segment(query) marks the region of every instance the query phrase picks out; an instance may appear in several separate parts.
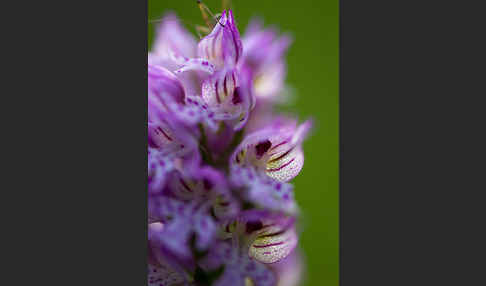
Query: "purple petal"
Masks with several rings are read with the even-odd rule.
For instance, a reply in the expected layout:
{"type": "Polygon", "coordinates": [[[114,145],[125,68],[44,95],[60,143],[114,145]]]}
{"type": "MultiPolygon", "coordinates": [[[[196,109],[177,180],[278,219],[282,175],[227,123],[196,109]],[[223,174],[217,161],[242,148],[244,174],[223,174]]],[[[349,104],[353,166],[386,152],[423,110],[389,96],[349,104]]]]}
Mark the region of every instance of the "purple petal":
{"type": "Polygon", "coordinates": [[[278,279],[278,286],[298,286],[301,280],[302,276],[303,268],[303,264],[302,259],[298,250],[299,249],[293,249],[295,250],[284,259],[278,262],[271,264],[270,267],[277,275],[278,279]]]}
{"type": "Polygon", "coordinates": [[[169,12],[163,19],[157,31],[152,50],[153,53],[160,56],[168,56],[170,52],[174,53],[180,56],[190,57],[194,57],[196,53],[197,43],[193,36],[183,28],[175,14],[169,12]]]}
{"type": "Polygon", "coordinates": [[[206,130],[207,146],[209,150],[213,155],[213,159],[218,160],[223,160],[222,156],[226,156],[225,152],[230,148],[230,145],[236,133],[234,129],[227,123],[223,122],[219,124],[219,128],[215,131],[211,130],[206,130]]]}
{"type": "Polygon", "coordinates": [[[149,192],[153,193],[160,192],[165,185],[170,173],[174,170],[174,166],[171,158],[165,155],[161,152],[153,148],[148,148],[148,188],[149,192]]]}
{"type": "Polygon", "coordinates": [[[185,94],[184,89],[181,83],[173,73],[163,67],[150,64],[148,66],[148,109],[149,113],[148,115],[149,121],[154,120],[154,116],[161,112],[166,112],[169,104],[184,104],[185,94]]]}
{"type": "Polygon", "coordinates": [[[165,264],[153,265],[149,263],[148,266],[148,286],[158,286],[162,285],[165,286],[180,285],[186,281],[183,276],[175,270],[171,269],[169,265],[165,264]]]}
{"type": "Polygon", "coordinates": [[[215,66],[207,60],[202,58],[174,58],[174,61],[178,63],[181,67],[174,72],[177,74],[179,74],[190,71],[201,71],[206,73],[211,74],[215,71],[215,66]]]}
{"type": "Polygon", "coordinates": [[[195,126],[200,123],[207,127],[212,131],[216,131],[218,127],[218,122],[213,109],[208,107],[205,103],[200,97],[196,96],[186,96],[186,104],[183,106],[175,104],[169,105],[169,109],[172,111],[173,116],[186,125],[195,126]]]}
{"type": "Polygon", "coordinates": [[[223,11],[222,15],[210,34],[203,38],[198,45],[198,54],[199,56],[208,60],[214,64],[218,68],[222,68],[223,66],[230,67],[235,67],[242,57],[242,45],[239,33],[235,25],[232,10],[229,11],[223,11]]]}
{"type": "MultiPolygon", "coordinates": [[[[209,106],[224,106],[229,109],[236,105],[233,97],[236,89],[239,85],[238,81],[239,79],[239,75],[235,69],[228,70],[223,70],[216,73],[212,76],[203,82],[202,93],[203,98],[209,106]]],[[[238,103],[242,101],[240,100],[236,102],[238,103]]]]}
{"type": "Polygon", "coordinates": [[[286,77],[286,67],[285,63],[281,62],[277,62],[272,64],[267,65],[261,68],[258,73],[256,73],[254,80],[254,87],[256,96],[260,98],[271,98],[276,101],[278,99],[272,97],[280,96],[280,94],[284,89],[285,86],[284,81],[286,77]]]}
{"type": "MultiPolygon", "coordinates": [[[[188,285],[187,282],[188,277],[186,273],[194,272],[195,266],[193,258],[186,259],[170,251],[163,246],[158,239],[162,232],[166,226],[161,223],[157,222],[149,224],[148,229],[148,250],[149,282],[151,281],[155,285],[160,285],[155,282],[162,282],[165,278],[167,283],[172,283],[176,281],[181,282],[185,285],[188,285]]],[[[182,284],[175,284],[177,285],[183,285],[182,284]]]]}
{"type": "Polygon", "coordinates": [[[225,69],[217,72],[203,82],[202,91],[202,96],[206,104],[214,111],[216,120],[223,121],[231,125],[235,131],[243,128],[254,105],[255,100],[252,92],[251,79],[247,71],[243,70],[239,72],[235,69],[225,69]]]}
{"type": "Polygon", "coordinates": [[[179,167],[192,168],[200,163],[200,156],[198,148],[198,143],[196,135],[191,133],[192,131],[185,126],[175,118],[171,118],[171,114],[167,113],[160,113],[160,121],[148,122],[148,136],[149,146],[153,155],[168,157],[171,161],[179,159],[179,167]],[[161,152],[161,155],[156,155],[161,152]]]}
{"type": "Polygon", "coordinates": [[[149,197],[149,216],[164,223],[163,228],[158,228],[150,227],[154,224],[149,225],[149,239],[153,244],[166,251],[185,261],[190,261],[192,257],[192,253],[190,247],[190,241],[192,234],[196,234],[196,247],[200,250],[206,249],[212,241],[214,237],[216,229],[214,222],[209,213],[209,209],[207,205],[201,205],[196,202],[183,202],[163,196],[158,195],[149,197]]]}
{"type": "Polygon", "coordinates": [[[213,247],[203,263],[202,267],[206,269],[214,269],[221,265],[225,265],[223,274],[213,283],[216,286],[236,285],[241,286],[249,285],[262,286],[274,286],[276,281],[276,277],[268,267],[249,257],[246,253],[242,253],[236,248],[231,247],[228,243],[218,243],[213,247]]]}
{"type": "Polygon", "coordinates": [[[292,41],[291,37],[287,35],[279,37],[274,29],[263,29],[260,20],[254,20],[250,23],[245,35],[242,40],[244,48],[243,64],[251,68],[254,80],[255,93],[257,97],[262,98],[276,100],[282,96],[278,96],[284,89],[284,82],[286,75],[285,53],[292,41]]]}
{"type": "Polygon", "coordinates": [[[243,188],[246,190],[242,193],[245,199],[259,206],[270,210],[281,211],[288,213],[296,213],[298,210],[294,199],[293,186],[287,183],[277,181],[258,171],[253,168],[242,168],[238,166],[233,166],[231,172],[231,180],[235,187],[243,188]]]}
{"type": "Polygon", "coordinates": [[[185,93],[182,85],[175,75],[165,68],[163,67],[151,64],[148,64],[148,85],[149,89],[160,101],[164,101],[163,96],[171,96],[173,100],[177,102],[183,104],[184,100],[185,93]]]}
{"type": "MultiPolygon", "coordinates": [[[[203,204],[207,204],[213,211],[216,218],[221,219],[226,219],[234,217],[239,210],[239,204],[233,197],[227,184],[225,177],[221,172],[207,166],[205,167],[195,169],[190,173],[186,172],[186,174],[178,173],[172,175],[171,186],[171,192],[176,198],[187,201],[196,202],[203,204]]],[[[201,220],[201,227],[204,227],[205,223],[201,220]]]]}

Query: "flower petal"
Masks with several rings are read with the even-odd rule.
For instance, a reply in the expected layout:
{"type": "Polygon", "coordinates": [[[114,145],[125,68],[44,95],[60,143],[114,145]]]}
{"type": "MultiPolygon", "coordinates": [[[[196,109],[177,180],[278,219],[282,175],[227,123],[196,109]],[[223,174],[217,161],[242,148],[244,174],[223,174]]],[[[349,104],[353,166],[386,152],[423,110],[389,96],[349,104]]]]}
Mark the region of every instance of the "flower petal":
{"type": "Polygon", "coordinates": [[[198,54],[199,56],[208,60],[212,63],[219,69],[225,66],[228,67],[232,67],[236,66],[242,56],[242,45],[238,30],[235,25],[232,10],[227,11],[223,11],[222,15],[216,24],[211,33],[201,40],[198,45],[198,54]]]}
{"type": "Polygon", "coordinates": [[[277,286],[298,286],[300,281],[301,281],[303,269],[304,268],[302,259],[300,253],[297,249],[293,249],[295,250],[284,259],[280,261],[270,265],[270,266],[278,276],[278,282],[277,286]]]}
{"type": "Polygon", "coordinates": [[[232,126],[234,130],[240,130],[245,125],[251,110],[253,109],[255,100],[252,92],[251,79],[248,73],[244,70],[240,72],[235,69],[223,69],[215,73],[203,82],[202,89],[202,97],[205,102],[214,112],[214,118],[225,122],[232,126]]]}
{"type": "Polygon", "coordinates": [[[176,102],[180,103],[184,103],[184,96],[185,96],[183,87],[181,83],[174,74],[165,68],[164,67],[151,64],[148,64],[148,84],[149,88],[159,100],[163,101],[162,94],[166,94],[172,97],[176,102]]]}
{"type": "Polygon", "coordinates": [[[291,253],[297,244],[297,235],[294,228],[285,229],[281,229],[277,227],[269,229],[268,233],[263,234],[258,237],[253,243],[250,248],[249,252],[249,256],[254,258],[263,263],[272,263],[277,262],[281,260],[291,253]]]}
{"type": "Polygon", "coordinates": [[[206,103],[211,106],[227,106],[228,109],[235,105],[241,101],[239,98],[235,97],[235,90],[239,85],[237,80],[239,76],[235,69],[231,69],[227,70],[223,70],[216,73],[212,76],[203,82],[202,91],[202,96],[206,103]]]}
{"type": "Polygon", "coordinates": [[[242,168],[238,166],[232,166],[231,179],[233,186],[246,189],[243,193],[244,198],[258,206],[271,210],[279,211],[283,211],[287,213],[295,214],[298,210],[294,198],[293,189],[292,185],[274,180],[263,173],[252,168],[242,168]]]}
{"type": "Polygon", "coordinates": [[[149,237],[154,244],[163,249],[165,249],[169,252],[186,261],[192,259],[192,253],[190,249],[190,239],[194,233],[196,236],[196,247],[200,250],[205,250],[211,243],[215,235],[216,227],[214,221],[209,213],[209,209],[207,205],[201,205],[196,202],[186,203],[163,196],[158,195],[149,197],[149,216],[164,223],[163,229],[153,227],[149,227],[149,237]]]}
{"type": "Polygon", "coordinates": [[[161,152],[154,148],[148,148],[148,188],[149,192],[153,193],[160,192],[165,185],[170,173],[174,170],[174,166],[171,158],[165,155],[161,152]]]}
{"type": "Polygon", "coordinates": [[[173,270],[167,265],[162,264],[156,266],[148,263],[148,285],[151,286],[161,286],[159,285],[169,286],[182,285],[185,280],[181,274],[173,270]]]}
{"type": "Polygon", "coordinates": [[[265,171],[268,176],[282,182],[290,181],[294,177],[301,171],[304,160],[303,152],[300,146],[312,124],[308,121],[297,127],[295,122],[281,122],[277,121],[265,128],[247,135],[240,145],[236,149],[231,158],[230,164],[244,166],[252,166],[258,170],[265,171]]]}
{"type": "Polygon", "coordinates": [[[156,55],[163,56],[167,56],[171,53],[174,53],[180,56],[191,57],[195,56],[197,45],[196,39],[186,30],[182,26],[178,18],[172,13],[165,15],[159,27],[158,27],[152,50],[156,55]]]}
{"type": "Polygon", "coordinates": [[[148,109],[149,113],[148,115],[149,121],[153,120],[161,112],[166,112],[169,104],[184,104],[185,92],[181,83],[173,73],[163,67],[150,64],[148,64],[148,109]]]}
{"type": "MultiPolygon", "coordinates": [[[[216,131],[218,127],[218,121],[214,110],[209,107],[200,97],[196,96],[187,96],[186,98],[185,105],[181,105],[174,102],[167,105],[167,109],[169,110],[168,114],[164,114],[159,112],[159,117],[170,117],[174,119],[173,121],[179,122],[179,128],[184,131],[184,126],[189,127],[197,127],[196,125],[200,123],[214,131],[216,131]]],[[[192,128],[193,134],[198,132],[194,132],[194,128],[192,128]]],[[[149,109],[149,114],[151,113],[149,109]]]]}
{"type": "Polygon", "coordinates": [[[297,244],[297,235],[294,228],[295,218],[290,216],[265,210],[249,210],[240,214],[238,218],[238,224],[244,226],[246,235],[252,238],[248,253],[250,257],[267,264],[277,262],[283,259],[290,254],[297,244]]]}
{"type": "Polygon", "coordinates": [[[205,167],[195,169],[190,173],[186,172],[186,175],[178,173],[172,175],[172,179],[170,184],[171,188],[171,193],[177,198],[186,201],[195,202],[199,202],[202,204],[208,204],[212,210],[215,217],[219,219],[227,219],[235,216],[239,210],[239,205],[232,196],[232,195],[227,185],[224,175],[220,172],[210,167],[205,166],[205,167]]]}
{"type": "Polygon", "coordinates": [[[190,71],[201,71],[206,73],[211,74],[215,71],[215,66],[211,63],[205,59],[199,58],[181,58],[173,57],[174,61],[180,64],[180,68],[175,71],[175,74],[179,74],[190,71]]]}
{"type": "Polygon", "coordinates": [[[179,159],[180,161],[180,167],[191,168],[198,164],[200,161],[200,154],[198,148],[197,134],[194,134],[192,130],[180,122],[178,118],[175,118],[173,114],[161,112],[156,115],[151,117],[154,121],[153,122],[149,121],[147,125],[148,129],[148,144],[155,156],[158,152],[172,160],[179,159]]]}
{"type": "Polygon", "coordinates": [[[288,181],[298,175],[302,168],[304,163],[304,157],[302,149],[299,147],[295,147],[287,151],[282,154],[276,153],[278,154],[273,155],[267,163],[266,172],[267,175],[279,181],[284,182],[288,181]]]}
{"type": "Polygon", "coordinates": [[[228,243],[220,242],[210,249],[208,256],[202,261],[202,267],[207,270],[214,269],[224,264],[224,271],[220,277],[215,281],[213,285],[218,286],[225,286],[229,285],[242,286],[252,285],[259,286],[275,286],[276,278],[273,272],[266,266],[251,258],[245,253],[240,253],[237,247],[233,247],[228,243]]]}
{"type": "Polygon", "coordinates": [[[261,21],[255,19],[250,23],[243,39],[244,50],[243,65],[249,66],[252,71],[256,96],[260,98],[270,99],[274,100],[281,99],[280,93],[284,90],[284,82],[287,69],[284,56],[292,40],[290,36],[284,35],[279,37],[274,29],[263,29],[261,21]]]}

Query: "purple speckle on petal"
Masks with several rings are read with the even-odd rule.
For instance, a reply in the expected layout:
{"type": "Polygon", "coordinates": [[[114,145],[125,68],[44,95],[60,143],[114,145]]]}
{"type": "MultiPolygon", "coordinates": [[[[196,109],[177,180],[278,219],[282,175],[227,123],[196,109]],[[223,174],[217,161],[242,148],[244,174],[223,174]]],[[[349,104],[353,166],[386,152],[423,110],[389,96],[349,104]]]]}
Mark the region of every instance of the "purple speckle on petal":
{"type": "Polygon", "coordinates": [[[232,101],[232,103],[236,105],[237,104],[242,103],[242,101],[240,93],[241,91],[240,92],[240,87],[236,87],[234,90],[232,101]]]}
{"type": "Polygon", "coordinates": [[[258,158],[262,156],[264,153],[268,151],[268,150],[272,145],[270,141],[268,140],[266,140],[259,143],[255,146],[256,152],[256,154],[258,158]]]}

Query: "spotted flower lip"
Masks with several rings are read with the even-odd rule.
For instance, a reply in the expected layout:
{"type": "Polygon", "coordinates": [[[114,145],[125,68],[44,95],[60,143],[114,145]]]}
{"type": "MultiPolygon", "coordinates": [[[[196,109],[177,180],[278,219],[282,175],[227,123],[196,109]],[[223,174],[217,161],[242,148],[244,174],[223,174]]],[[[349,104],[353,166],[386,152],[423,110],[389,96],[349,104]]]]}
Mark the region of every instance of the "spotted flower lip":
{"type": "Polygon", "coordinates": [[[269,264],[277,262],[288,256],[297,244],[297,235],[295,230],[293,227],[289,228],[283,228],[279,226],[266,226],[254,241],[250,247],[249,256],[254,258],[262,263],[269,264]]]}
{"type": "Polygon", "coordinates": [[[242,213],[238,219],[240,224],[245,225],[245,232],[250,236],[248,253],[250,257],[255,259],[262,263],[268,264],[277,262],[281,260],[291,253],[296,246],[298,241],[296,231],[294,226],[295,222],[295,217],[269,212],[265,210],[250,210],[242,213]]]}
{"type": "Polygon", "coordinates": [[[274,273],[264,265],[274,263],[286,256],[294,249],[297,243],[297,237],[295,233],[293,218],[270,212],[263,210],[249,210],[243,212],[233,221],[228,224],[225,229],[229,236],[233,240],[231,244],[226,241],[220,242],[216,244],[211,248],[207,257],[202,261],[201,266],[205,269],[210,270],[225,265],[224,272],[215,283],[215,285],[229,285],[233,284],[240,285],[275,285],[277,278],[274,273]]]}
{"type": "Polygon", "coordinates": [[[199,57],[207,59],[217,67],[219,68],[226,67],[235,67],[242,57],[243,49],[238,29],[236,27],[232,11],[228,10],[223,12],[213,29],[212,32],[201,40],[198,45],[198,53],[199,57]]]}
{"type": "Polygon", "coordinates": [[[295,122],[282,123],[278,121],[267,127],[248,135],[236,149],[231,158],[230,164],[235,164],[245,166],[250,166],[263,171],[270,177],[283,182],[289,181],[299,173],[304,163],[304,158],[301,146],[303,140],[311,127],[311,121],[307,121],[297,127],[295,122]]]}

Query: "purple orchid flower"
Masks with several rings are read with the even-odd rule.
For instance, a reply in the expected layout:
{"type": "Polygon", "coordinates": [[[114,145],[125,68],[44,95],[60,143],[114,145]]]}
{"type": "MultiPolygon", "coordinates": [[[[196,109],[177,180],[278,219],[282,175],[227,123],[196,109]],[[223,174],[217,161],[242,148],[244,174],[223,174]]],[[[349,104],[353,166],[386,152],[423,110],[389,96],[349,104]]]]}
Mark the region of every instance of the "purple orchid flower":
{"type": "Polygon", "coordinates": [[[298,125],[296,121],[274,115],[273,106],[278,100],[272,100],[283,90],[286,68],[283,56],[291,40],[285,36],[278,38],[273,30],[265,30],[254,21],[241,41],[232,10],[224,10],[208,34],[198,42],[182,26],[174,14],[165,15],[159,27],[153,48],[148,57],[148,242],[149,246],[148,285],[171,286],[208,284],[219,286],[233,285],[282,286],[285,281],[294,283],[301,274],[290,269],[298,266],[295,251],[299,240],[296,226],[299,210],[289,181],[301,171],[304,160],[302,143],[311,126],[310,120],[298,125]]]}
{"type": "Polygon", "coordinates": [[[303,167],[304,157],[301,144],[311,126],[311,122],[308,121],[297,127],[296,121],[282,122],[279,120],[269,126],[248,135],[236,149],[229,163],[244,166],[251,166],[266,173],[270,177],[283,182],[289,181],[297,175],[303,167]]]}
{"type": "Polygon", "coordinates": [[[297,243],[297,237],[294,227],[294,219],[277,213],[271,213],[266,211],[256,210],[242,212],[236,219],[226,225],[224,235],[225,241],[216,243],[211,249],[210,253],[200,264],[207,270],[215,269],[223,265],[225,266],[223,274],[216,280],[214,285],[228,285],[228,283],[239,285],[254,285],[258,286],[275,285],[277,278],[272,270],[268,265],[281,260],[289,254],[295,247],[297,243]]]}
{"type": "Polygon", "coordinates": [[[262,99],[276,100],[282,92],[284,88],[284,82],[286,75],[286,63],[284,58],[287,50],[292,41],[290,35],[285,35],[278,37],[275,29],[263,29],[261,20],[255,19],[250,23],[246,32],[242,40],[244,48],[243,63],[251,68],[254,82],[254,87],[256,96],[262,99]]]}

